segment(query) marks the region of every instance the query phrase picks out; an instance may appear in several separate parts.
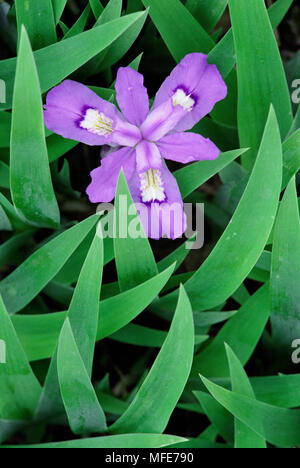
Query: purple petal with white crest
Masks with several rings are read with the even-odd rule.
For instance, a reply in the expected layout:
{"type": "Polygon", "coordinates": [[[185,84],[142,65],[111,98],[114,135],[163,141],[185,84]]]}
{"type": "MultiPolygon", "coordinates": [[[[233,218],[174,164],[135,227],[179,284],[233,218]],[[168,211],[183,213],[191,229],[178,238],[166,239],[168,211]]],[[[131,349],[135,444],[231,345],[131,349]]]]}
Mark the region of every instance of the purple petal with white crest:
{"type": "Polygon", "coordinates": [[[102,113],[114,122],[117,110],[114,105],[102,99],[87,87],[77,82],[70,80],[66,80],[56,87],[49,91],[47,95],[44,117],[45,124],[48,129],[66,138],[76,140],[92,146],[97,145],[109,144],[111,140],[111,135],[103,136],[93,133],[81,127],[80,124],[84,119],[88,109],[92,109],[102,113]]]}
{"type": "Polygon", "coordinates": [[[207,63],[207,55],[199,53],[192,53],[185,56],[182,60],[173,70],[170,75],[164,82],[156,95],[153,108],[156,108],[169,99],[180,89],[194,100],[195,104],[192,110],[185,115],[176,127],[176,131],[183,131],[191,129],[195,124],[211,111],[216,103],[226,97],[227,93],[227,87],[216,66],[207,63]]]}
{"type": "Polygon", "coordinates": [[[182,236],[186,228],[186,217],[184,210],[182,198],[175,178],[163,162],[161,170],[161,174],[164,185],[166,196],[166,201],[162,203],[155,202],[151,203],[143,203],[140,190],[140,180],[136,172],[133,173],[132,177],[128,182],[131,194],[134,201],[144,229],[149,238],[158,239],[162,237],[166,237],[171,239],[175,239],[182,236]]]}

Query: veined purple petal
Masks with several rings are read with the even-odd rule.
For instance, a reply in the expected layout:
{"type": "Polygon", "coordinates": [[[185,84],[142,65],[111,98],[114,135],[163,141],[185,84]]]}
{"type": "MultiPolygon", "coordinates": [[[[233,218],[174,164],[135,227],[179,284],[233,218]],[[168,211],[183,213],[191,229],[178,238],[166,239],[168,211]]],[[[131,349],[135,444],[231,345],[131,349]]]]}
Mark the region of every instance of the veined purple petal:
{"type": "Polygon", "coordinates": [[[169,99],[174,97],[178,91],[194,101],[194,105],[191,111],[187,113],[176,127],[176,131],[183,131],[191,129],[196,123],[211,111],[216,103],[226,97],[227,93],[227,87],[216,66],[207,63],[207,55],[199,53],[192,53],[185,56],[181,62],[174,68],[170,75],[163,83],[156,96],[153,107],[156,108],[169,99]]]}
{"type": "Polygon", "coordinates": [[[172,131],[188,111],[180,106],[174,106],[172,99],[169,99],[163,103],[150,112],[150,113],[144,122],[141,126],[141,131],[144,138],[148,140],[157,141],[167,134],[172,131]]]}
{"type": "Polygon", "coordinates": [[[129,187],[144,229],[149,238],[157,239],[164,237],[174,239],[182,236],[186,228],[186,216],[184,212],[182,198],[176,180],[164,163],[161,169],[161,177],[163,182],[166,195],[166,201],[162,203],[155,202],[151,203],[144,203],[141,196],[140,181],[138,175],[135,171],[132,177],[129,181],[129,187]]]}
{"type": "Polygon", "coordinates": [[[186,133],[176,133],[166,136],[160,140],[157,144],[162,157],[175,161],[183,163],[188,163],[193,161],[206,160],[211,160],[215,159],[219,156],[220,152],[216,145],[210,140],[198,134],[190,132],[186,133]]]}
{"type": "Polygon", "coordinates": [[[110,202],[115,196],[116,186],[121,168],[123,168],[126,179],[129,180],[132,176],[135,170],[135,152],[130,148],[122,148],[107,155],[102,161],[101,166],[95,169],[91,172],[92,182],[87,188],[86,192],[89,198],[92,203],[105,202],[110,202]]]}
{"type": "Polygon", "coordinates": [[[44,114],[45,125],[48,129],[67,138],[82,142],[91,145],[98,145],[109,144],[111,140],[111,133],[117,111],[114,105],[102,99],[87,87],[77,82],[71,80],[67,80],[48,92],[44,114]],[[88,114],[90,118],[98,115],[102,119],[104,131],[102,136],[100,131],[89,131],[81,125],[86,120],[88,114]]]}
{"type": "Polygon", "coordinates": [[[160,169],[162,162],[161,156],[159,151],[155,143],[149,142],[147,140],[143,140],[136,146],[136,156],[137,170],[139,173],[148,171],[150,169],[160,169]]]}
{"type": "Polygon", "coordinates": [[[141,132],[138,127],[124,120],[118,115],[115,119],[115,124],[113,133],[111,139],[112,142],[122,146],[132,147],[136,146],[139,141],[141,141],[142,137],[141,132]]]}
{"type": "Polygon", "coordinates": [[[146,118],[149,111],[149,100],[147,90],[144,86],[144,79],[142,75],[129,67],[124,68],[120,67],[118,71],[115,87],[117,93],[116,98],[119,106],[123,114],[128,121],[136,126],[140,126],[146,118]]]}

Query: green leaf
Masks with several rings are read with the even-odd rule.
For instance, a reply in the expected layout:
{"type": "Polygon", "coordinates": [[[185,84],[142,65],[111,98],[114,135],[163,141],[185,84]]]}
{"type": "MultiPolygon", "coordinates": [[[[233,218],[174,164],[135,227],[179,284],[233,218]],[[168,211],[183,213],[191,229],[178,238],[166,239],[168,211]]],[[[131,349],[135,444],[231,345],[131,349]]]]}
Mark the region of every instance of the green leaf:
{"type": "Polygon", "coordinates": [[[149,13],[151,18],[176,62],[178,62],[188,53],[201,51],[205,53],[211,50],[214,46],[214,42],[209,35],[179,0],[165,0],[162,2],[159,0],[142,0],[145,7],[150,7],[149,13]]]}
{"type": "Polygon", "coordinates": [[[248,2],[242,2],[238,0],[229,0],[229,6],[234,37],[237,60],[238,88],[239,92],[238,107],[238,126],[241,146],[251,148],[250,152],[243,158],[246,168],[252,168],[263,132],[270,105],[273,104],[276,112],[282,137],[286,136],[292,124],[292,109],[289,91],[280,55],[265,5],[264,0],[252,0],[248,2]],[[249,41],[250,34],[252,39],[249,41]]]}
{"type": "Polygon", "coordinates": [[[300,129],[299,129],[291,135],[283,144],[283,176],[282,189],[286,187],[292,177],[299,171],[300,167],[300,129]]]}
{"type": "Polygon", "coordinates": [[[215,0],[212,3],[211,0],[187,0],[186,7],[191,13],[207,31],[211,31],[214,28],[221,17],[227,5],[228,0],[215,0]]]}
{"type": "Polygon", "coordinates": [[[12,226],[8,217],[5,211],[1,205],[0,208],[0,230],[3,231],[10,231],[12,230],[12,226]]]}
{"type": "Polygon", "coordinates": [[[9,313],[13,314],[19,311],[29,303],[45,286],[57,273],[91,230],[98,220],[98,216],[94,215],[59,235],[36,251],[23,263],[15,270],[0,282],[0,292],[2,296],[9,313]]]}
{"type": "Polygon", "coordinates": [[[124,291],[144,282],[157,274],[158,271],[151,247],[142,226],[128,187],[123,170],[120,174],[117,186],[115,198],[115,218],[114,216],[116,235],[114,243],[115,258],[120,291],[124,291]],[[142,235],[136,239],[130,233],[131,229],[137,230],[142,235]]]}
{"type": "Polygon", "coordinates": [[[211,382],[204,377],[201,377],[204,384],[213,397],[237,418],[270,443],[277,445],[282,448],[287,447],[291,447],[300,445],[300,410],[291,410],[269,405],[237,393],[229,391],[211,382]]]}
{"type": "Polygon", "coordinates": [[[193,358],[194,340],[194,329],[192,312],[188,298],[182,285],[181,287],[178,304],[172,324],[167,338],[149,373],[128,409],[125,412],[108,430],[113,433],[124,432],[155,432],[162,433],[165,429],[172,413],[180,397],[188,378],[193,358]]]}
{"type": "Polygon", "coordinates": [[[40,1],[32,0],[16,0],[15,2],[19,40],[20,41],[22,25],[24,25],[27,31],[33,50],[39,49],[56,42],[57,39],[56,34],[56,30],[52,5],[50,0],[44,0],[40,1]]]}
{"type": "MultiPolygon", "coordinates": [[[[146,12],[141,12],[128,15],[75,36],[37,51],[34,54],[39,76],[42,92],[46,92],[84,64],[93,57],[108,47],[121,36],[125,32],[136,23],[146,19],[146,12]],[[54,65],[49,67],[49,62],[54,65]]],[[[10,108],[12,99],[12,93],[16,64],[16,59],[0,60],[0,75],[6,84],[6,103],[0,105],[0,109],[6,109],[10,108]]]]}
{"type": "Polygon", "coordinates": [[[280,205],[274,230],[273,243],[271,277],[270,285],[271,287],[271,310],[272,342],[277,350],[289,355],[291,343],[300,336],[300,291],[298,286],[300,279],[299,263],[300,261],[300,227],[298,201],[296,189],[295,178],[292,178],[285,192],[284,196],[280,205]]]}
{"type": "Polygon", "coordinates": [[[109,0],[109,1],[99,16],[96,23],[96,26],[107,23],[108,22],[120,17],[122,12],[122,0],[109,0]]]}
{"type": "Polygon", "coordinates": [[[149,11],[144,11],[139,13],[134,13],[131,15],[127,15],[130,17],[133,15],[137,15],[136,20],[127,28],[125,32],[121,35],[113,42],[109,48],[109,50],[99,68],[100,72],[107,69],[115,64],[125,55],[136,40],[140,33],[143,27],[147,17],[149,11]]]}
{"type": "MultiPolygon", "coordinates": [[[[159,293],[169,279],[174,270],[174,264],[166,270],[142,284],[130,290],[113,297],[100,302],[100,309],[97,336],[97,341],[109,336],[129,323],[147,307],[159,293]]],[[[39,315],[17,315],[12,317],[13,322],[19,337],[30,360],[40,360],[52,356],[55,348],[60,331],[66,315],[64,312],[39,315]]]]}
{"type": "MultiPolygon", "coordinates": [[[[131,449],[138,448],[159,448],[168,446],[177,442],[185,441],[185,439],[176,436],[156,434],[126,434],[122,435],[90,438],[69,441],[61,442],[55,442],[36,445],[18,446],[18,448],[89,448],[128,449],[129,446],[131,449]]],[[[14,446],[6,446],[10,448],[14,446]]]]}
{"type": "Polygon", "coordinates": [[[0,204],[7,217],[13,228],[13,229],[18,230],[22,230],[33,229],[30,226],[20,219],[14,207],[2,193],[0,191],[0,204]]]}
{"type": "Polygon", "coordinates": [[[83,32],[90,14],[91,10],[89,3],[85,8],[82,13],[74,24],[65,34],[63,40],[74,36],[83,32]]]}
{"type": "Polygon", "coordinates": [[[41,94],[37,72],[28,37],[24,28],[22,30],[16,73],[13,102],[10,161],[10,178],[12,199],[20,216],[33,225],[44,227],[57,227],[59,223],[59,211],[52,185],[45,139],[41,94]]]}
{"type": "MultiPolygon", "coordinates": [[[[233,68],[236,62],[236,56],[233,35],[232,27],[215,46],[209,54],[208,61],[209,63],[216,64],[224,79],[226,78],[233,68]]],[[[272,4],[268,10],[269,18],[273,29],[276,29],[282,20],[291,5],[293,0],[277,0],[276,3],[272,4]]]]}
{"type": "MultiPolygon", "coordinates": [[[[300,389],[299,385],[300,381],[300,374],[285,375],[281,374],[273,376],[253,377],[249,379],[255,395],[257,399],[269,404],[286,408],[294,408],[300,406],[300,389]]],[[[205,388],[198,378],[199,377],[194,377],[189,380],[187,387],[188,392],[197,389],[204,390],[205,388]]],[[[217,378],[212,380],[225,388],[231,389],[231,383],[230,378],[217,378]]]]}
{"type": "Polygon", "coordinates": [[[226,323],[219,332],[206,347],[206,348],[195,357],[193,365],[193,376],[200,372],[208,376],[222,377],[228,376],[228,369],[224,343],[228,343],[238,356],[243,366],[251,356],[261,336],[270,314],[269,293],[269,283],[258,290],[240,309],[237,314],[226,323]],[[259,315],[256,310],[260,311],[259,315]]]}
{"type": "Polygon", "coordinates": [[[200,161],[186,166],[174,172],[174,175],[177,181],[183,199],[185,198],[197,188],[220,171],[247,150],[241,149],[237,150],[233,150],[225,153],[221,153],[217,159],[213,161],[200,161]]]}
{"type": "Polygon", "coordinates": [[[233,430],[233,419],[231,414],[221,405],[213,398],[208,393],[200,392],[193,392],[199,402],[205,413],[217,431],[228,443],[233,444],[234,437],[233,430]]]}
{"type": "Polygon", "coordinates": [[[9,420],[20,419],[28,420],[32,417],[40,395],[41,389],[39,384],[31,369],[22,347],[20,343],[10,318],[0,295],[0,338],[5,345],[5,363],[0,362],[0,392],[1,396],[0,405],[0,418],[9,420]]]}
{"type": "MultiPolygon", "coordinates": [[[[89,249],[89,250],[77,282],[67,315],[69,320],[77,347],[88,376],[91,377],[94,351],[98,323],[99,301],[102,278],[103,264],[103,242],[97,232],[89,249]]],[[[57,368],[57,354],[55,350],[46,378],[36,415],[38,419],[46,419],[50,415],[62,411],[62,402],[59,387],[57,368]]],[[[98,229],[102,228],[98,224],[98,229]]],[[[67,362],[65,365],[67,370],[67,362]]]]}
{"type": "MultiPolygon", "coordinates": [[[[275,114],[273,109],[271,109],[267,122],[257,160],[246,189],[230,223],[210,255],[195,273],[185,284],[186,289],[189,295],[194,310],[201,310],[210,309],[222,303],[232,295],[241,284],[255,265],[263,250],[270,234],[277,210],[281,186],[282,158],[280,136],[275,114]]],[[[175,292],[161,299],[160,308],[171,308],[176,300],[177,293],[175,292]]]]}
{"type": "Polygon", "coordinates": [[[30,238],[34,232],[31,231],[26,231],[15,235],[5,242],[0,246],[0,264],[3,265],[7,264],[14,265],[18,263],[22,257],[20,250],[22,250],[22,247],[30,245],[30,238]]]}
{"type": "Polygon", "coordinates": [[[78,349],[69,319],[67,318],[62,328],[58,344],[57,361],[57,369],[61,393],[71,429],[76,434],[82,434],[98,432],[103,432],[106,428],[106,423],[105,416],[101,407],[81,356],[78,349]]]}
{"type": "Polygon", "coordinates": [[[0,112],[0,148],[4,148],[9,147],[10,143],[11,122],[11,116],[12,115],[7,112],[0,112]]]}
{"type": "MultiPolygon", "coordinates": [[[[246,373],[244,370],[242,365],[230,347],[226,343],[226,352],[230,371],[232,386],[232,391],[245,396],[255,399],[255,395],[252,388],[246,373]]],[[[265,440],[250,429],[239,420],[235,418],[235,448],[266,448],[265,440]]]]}
{"type": "MultiPolygon", "coordinates": [[[[125,327],[110,336],[110,339],[125,343],[131,344],[137,346],[161,347],[163,344],[167,336],[167,332],[150,328],[131,323],[125,327]]],[[[208,339],[208,335],[195,335],[195,345],[201,344],[208,339]]]]}
{"type": "Polygon", "coordinates": [[[4,162],[0,161],[0,187],[5,188],[9,188],[9,168],[4,162]]]}
{"type": "Polygon", "coordinates": [[[67,2],[67,0],[52,0],[52,4],[54,13],[55,19],[56,24],[58,24],[62,15],[62,14],[67,2]]]}
{"type": "Polygon", "coordinates": [[[104,7],[103,8],[102,4],[100,0],[89,0],[90,5],[96,20],[98,19],[100,15],[103,11],[104,7]]]}
{"type": "Polygon", "coordinates": [[[46,141],[47,143],[47,148],[49,160],[49,162],[52,162],[56,160],[78,145],[78,143],[79,142],[63,138],[59,135],[54,134],[54,135],[49,136],[46,141]]]}

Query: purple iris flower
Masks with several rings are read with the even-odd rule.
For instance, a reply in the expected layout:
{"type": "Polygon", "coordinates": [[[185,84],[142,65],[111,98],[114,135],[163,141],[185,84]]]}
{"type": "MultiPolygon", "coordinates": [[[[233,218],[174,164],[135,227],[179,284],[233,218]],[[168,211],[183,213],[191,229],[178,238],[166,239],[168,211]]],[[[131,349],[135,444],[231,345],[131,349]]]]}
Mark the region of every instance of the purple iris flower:
{"type": "Polygon", "coordinates": [[[132,197],[138,209],[142,223],[149,237],[159,238],[164,235],[170,238],[180,237],[185,229],[185,220],[182,198],[176,180],[168,169],[164,159],[185,163],[202,160],[212,160],[218,157],[220,152],[214,143],[198,134],[185,131],[190,129],[201,119],[211,111],[216,103],[227,96],[227,88],[216,66],[207,63],[207,56],[200,53],[193,53],[184,57],[164,82],[156,95],[151,111],[149,111],[149,99],[142,75],[129,67],[119,69],[116,82],[116,98],[121,112],[111,103],[100,98],[86,86],[68,79],[48,93],[44,116],[47,128],[65,137],[91,145],[108,145],[112,148],[106,157],[102,158],[101,166],[91,172],[92,181],[87,190],[90,201],[94,203],[112,201],[115,196],[116,186],[121,168],[124,172],[132,197]]]}

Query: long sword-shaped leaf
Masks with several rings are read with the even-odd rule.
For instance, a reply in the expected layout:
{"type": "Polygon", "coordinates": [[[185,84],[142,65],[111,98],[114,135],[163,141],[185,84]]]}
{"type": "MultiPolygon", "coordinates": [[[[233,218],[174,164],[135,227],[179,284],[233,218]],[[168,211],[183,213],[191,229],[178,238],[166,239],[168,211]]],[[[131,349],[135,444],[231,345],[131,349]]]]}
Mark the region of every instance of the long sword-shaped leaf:
{"type": "Polygon", "coordinates": [[[41,93],[37,71],[26,30],[23,27],[22,31],[17,64],[14,90],[12,120],[10,162],[10,182],[12,198],[17,211],[23,219],[34,225],[42,227],[57,227],[59,223],[59,210],[52,185],[44,129],[41,93]]]}

